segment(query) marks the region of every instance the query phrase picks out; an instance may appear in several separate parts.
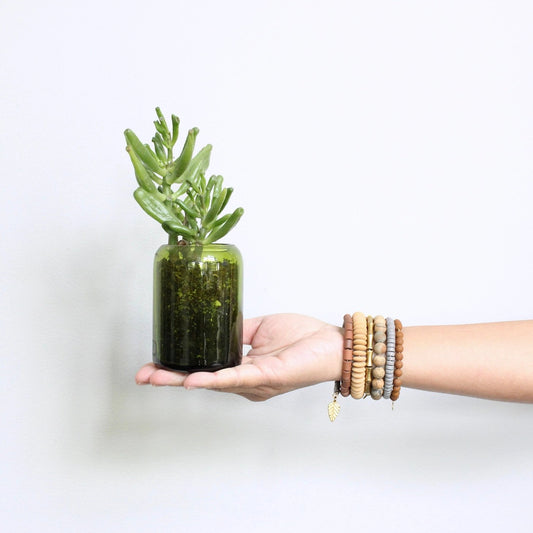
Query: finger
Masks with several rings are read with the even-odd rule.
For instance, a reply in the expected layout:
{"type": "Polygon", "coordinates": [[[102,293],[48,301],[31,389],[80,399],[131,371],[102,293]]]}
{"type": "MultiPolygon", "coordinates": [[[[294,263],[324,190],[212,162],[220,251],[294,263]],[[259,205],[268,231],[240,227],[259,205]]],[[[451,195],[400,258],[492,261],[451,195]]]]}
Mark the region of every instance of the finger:
{"type": "Polygon", "coordinates": [[[140,385],[147,384],[150,382],[150,378],[153,373],[157,370],[153,363],[148,363],[141,368],[137,373],[135,377],[136,383],[140,385]]]}
{"type": "Polygon", "coordinates": [[[252,345],[254,337],[264,317],[256,317],[249,319],[245,319],[243,323],[243,344],[252,345]]]}
{"type": "Polygon", "coordinates": [[[198,372],[188,375],[183,383],[186,389],[200,388],[225,390],[232,389],[237,389],[244,390],[256,387],[264,383],[264,376],[260,369],[254,364],[244,364],[236,367],[228,368],[211,373],[205,372],[198,372]]]}
{"type": "Polygon", "coordinates": [[[171,371],[166,370],[162,369],[156,369],[151,375],[149,381],[151,385],[156,386],[182,386],[188,374],[183,372],[171,371]]]}

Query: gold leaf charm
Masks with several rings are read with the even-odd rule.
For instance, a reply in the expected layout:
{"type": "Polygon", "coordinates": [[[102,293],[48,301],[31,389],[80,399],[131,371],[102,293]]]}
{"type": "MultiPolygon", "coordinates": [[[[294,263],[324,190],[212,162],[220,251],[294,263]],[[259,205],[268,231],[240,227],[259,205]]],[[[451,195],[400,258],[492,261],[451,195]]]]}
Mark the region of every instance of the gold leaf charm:
{"type": "Polygon", "coordinates": [[[328,413],[331,423],[335,420],[338,415],[340,411],[340,405],[337,401],[336,399],[336,395],[334,395],[334,397],[333,401],[329,403],[328,408],[328,413]]]}

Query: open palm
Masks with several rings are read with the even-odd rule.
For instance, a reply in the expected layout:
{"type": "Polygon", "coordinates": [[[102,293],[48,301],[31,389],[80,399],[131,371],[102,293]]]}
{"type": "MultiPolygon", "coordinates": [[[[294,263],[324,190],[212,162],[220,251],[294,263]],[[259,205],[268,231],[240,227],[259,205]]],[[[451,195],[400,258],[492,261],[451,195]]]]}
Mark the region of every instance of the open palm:
{"type": "Polygon", "coordinates": [[[213,372],[197,372],[189,374],[161,369],[150,363],[142,367],[135,378],[140,385],[150,383],[157,386],[183,386],[188,389],[201,388],[236,393],[254,401],[261,401],[292,390],[326,381],[332,381],[338,379],[341,373],[342,357],[342,329],[311,317],[295,314],[278,314],[244,320],[244,344],[251,345],[251,349],[244,358],[241,365],[213,372]]]}

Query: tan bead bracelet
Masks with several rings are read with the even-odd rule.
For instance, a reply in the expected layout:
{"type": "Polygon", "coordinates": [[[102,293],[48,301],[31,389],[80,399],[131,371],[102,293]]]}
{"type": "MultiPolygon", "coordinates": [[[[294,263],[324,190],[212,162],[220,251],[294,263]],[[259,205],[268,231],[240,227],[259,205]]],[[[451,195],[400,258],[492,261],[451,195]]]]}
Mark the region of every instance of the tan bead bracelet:
{"type": "Polygon", "coordinates": [[[365,391],[367,356],[367,323],[366,316],[360,312],[356,312],[353,316],[353,351],[352,366],[350,394],[355,399],[359,399],[363,398],[365,391]]]}

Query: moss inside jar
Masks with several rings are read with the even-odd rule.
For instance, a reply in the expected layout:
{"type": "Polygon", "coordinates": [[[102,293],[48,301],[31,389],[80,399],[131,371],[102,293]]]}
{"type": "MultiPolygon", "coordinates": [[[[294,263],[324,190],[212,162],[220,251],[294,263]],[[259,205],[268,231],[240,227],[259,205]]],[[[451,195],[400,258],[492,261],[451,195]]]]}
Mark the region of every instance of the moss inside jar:
{"type": "Polygon", "coordinates": [[[170,128],[160,110],[156,107],[155,135],[152,139],[153,148],[148,144],[143,144],[130,129],[124,132],[130,157],[138,184],[133,196],[145,212],[160,223],[168,236],[168,244],[160,247],[156,254],[154,264],[153,359],[156,364],[169,369],[190,372],[202,370],[211,371],[240,364],[242,356],[242,258],[236,246],[216,242],[227,234],[241,218],[244,210],[240,207],[227,214],[223,213],[234,190],[223,186],[223,178],[219,175],[206,176],[212,147],[208,144],[194,156],[194,150],[198,129],[190,129],[179,156],[174,158],[173,152],[179,133],[179,118],[172,114],[170,128]]]}

